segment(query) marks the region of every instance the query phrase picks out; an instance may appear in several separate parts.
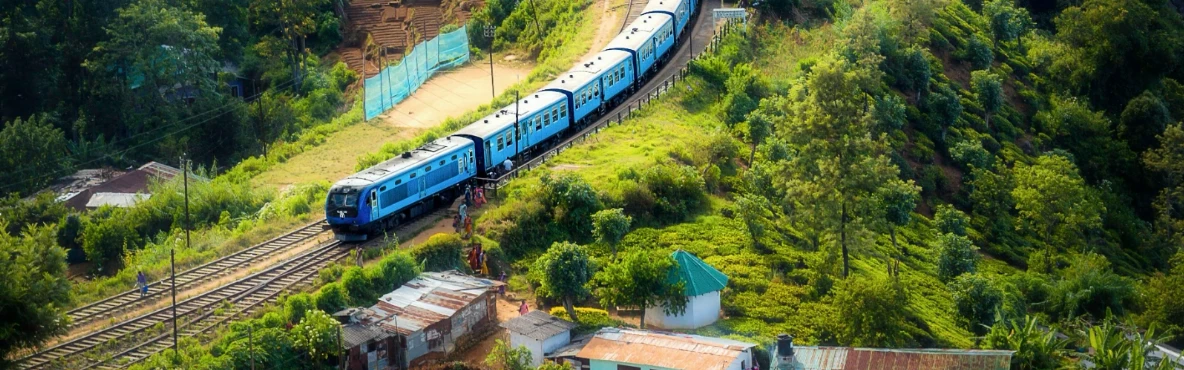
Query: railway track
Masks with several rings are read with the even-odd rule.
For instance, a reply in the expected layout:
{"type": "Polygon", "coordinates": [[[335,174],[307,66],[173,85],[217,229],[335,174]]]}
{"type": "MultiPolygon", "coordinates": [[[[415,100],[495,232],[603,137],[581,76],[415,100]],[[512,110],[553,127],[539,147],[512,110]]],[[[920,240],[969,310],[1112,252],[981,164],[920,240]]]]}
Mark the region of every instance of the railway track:
{"type": "MultiPolygon", "coordinates": [[[[340,247],[341,242],[332,241],[243,278],[180,302],[176,306],[178,330],[188,336],[203,333],[239,315],[249,314],[266,302],[274,301],[280,293],[311,282],[321,268],[348,254],[350,249],[340,247]]],[[[23,360],[19,366],[24,369],[79,368],[106,365],[125,366],[145,358],[171,345],[172,321],[172,305],[157,310],[57,345],[23,360]],[[116,353],[110,357],[102,356],[101,352],[116,353]]]]}
{"type": "MultiPolygon", "coordinates": [[[[176,286],[181,290],[231,273],[237,270],[286,251],[291,248],[314,240],[330,233],[323,229],[325,222],[321,220],[306,225],[270,240],[252,246],[218,259],[176,274],[176,286]]],[[[149,295],[141,298],[138,290],[132,289],[69,311],[68,314],[71,318],[71,330],[98,320],[111,318],[120,313],[154,303],[160,298],[168,296],[170,284],[166,278],[149,284],[149,295]]]]}

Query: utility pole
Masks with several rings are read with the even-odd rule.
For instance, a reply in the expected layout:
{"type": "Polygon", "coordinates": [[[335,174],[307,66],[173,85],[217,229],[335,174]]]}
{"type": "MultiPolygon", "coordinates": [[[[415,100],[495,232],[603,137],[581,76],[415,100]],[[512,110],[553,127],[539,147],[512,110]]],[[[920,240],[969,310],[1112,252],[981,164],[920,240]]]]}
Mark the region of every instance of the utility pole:
{"type": "Polygon", "coordinates": [[[492,48],[492,44],[495,34],[496,27],[491,25],[484,26],[484,37],[490,40],[489,53],[490,72],[491,82],[491,94],[492,98],[496,98],[496,89],[494,83],[493,54],[492,48]]]}
{"type": "Polygon", "coordinates": [[[541,27],[539,24],[537,16],[537,7],[535,4],[534,0],[530,0],[532,11],[532,17],[536,26],[536,32],[539,36],[539,39],[542,40],[543,36],[541,31],[541,27]]]}
{"type": "Polygon", "coordinates": [[[250,364],[251,370],[255,370],[255,365],[253,349],[253,335],[252,331],[253,325],[248,325],[248,354],[250,357],[250,364]]]}
{"type": "MultiPolygon", "coordinates": [[[[172,296],[172,303],[174,354],[179,361],[178,332],[178,323],[176,309],[175,258],[175,244],[170,253],[171,286],[172,296]]],[[[187,249],[190,248],[191,239],[190,238],[190,221],[189,208],[188,185],[188,162],[183,154],[181,158],[181,164],[182,170],[185,205],[185,218],[184,227],[186,235],[186,243],[187,249]]]]}

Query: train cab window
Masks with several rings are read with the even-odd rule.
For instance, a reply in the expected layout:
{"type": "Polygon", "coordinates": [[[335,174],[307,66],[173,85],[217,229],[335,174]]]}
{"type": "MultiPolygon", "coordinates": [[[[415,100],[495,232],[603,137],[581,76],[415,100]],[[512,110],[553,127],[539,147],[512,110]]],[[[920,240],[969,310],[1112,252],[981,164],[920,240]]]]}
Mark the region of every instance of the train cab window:
{"type": "Polygon", "coordinates": [[[551,113],[551,120],[556,122],[559,120],[558,109],[559,108],[552,108],[551,113]]]}
{"type": "Polygon", "coordinates": [[[497,144],[497,150],[503,150],[505,146],[504,143],[504,138],[499,135],[497,138],[496,142],[497,144]]]}

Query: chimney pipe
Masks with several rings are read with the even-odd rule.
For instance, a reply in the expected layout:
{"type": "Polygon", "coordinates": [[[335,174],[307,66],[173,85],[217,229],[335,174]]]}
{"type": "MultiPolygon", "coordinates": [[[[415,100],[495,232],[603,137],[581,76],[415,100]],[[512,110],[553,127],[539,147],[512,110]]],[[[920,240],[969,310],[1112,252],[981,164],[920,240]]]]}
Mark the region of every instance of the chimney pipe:
{"type": "Polygon", "coordinates": [[[779,364],[783,367],[788,366],[792,367],[793,357],[794,357],[793,344],[793,336],[784,333],[779,335],[776,337],[777,351],[776,356],[779,364]]]}

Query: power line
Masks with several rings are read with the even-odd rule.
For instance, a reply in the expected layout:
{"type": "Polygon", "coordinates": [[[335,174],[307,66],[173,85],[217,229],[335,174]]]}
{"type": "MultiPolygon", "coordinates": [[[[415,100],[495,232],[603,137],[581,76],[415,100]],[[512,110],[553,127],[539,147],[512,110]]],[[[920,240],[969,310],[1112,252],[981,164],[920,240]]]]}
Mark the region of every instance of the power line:
{"type": "MultiPolygon", "coordinates": [[[[174,125],[162,126],[130,136],[119,142],[125,142],[148,135],[155,135],[165,129],[174,128],[179,124],[186,122],[219,110],[224,110],[213,116],[199,122],[157,137],[113,153],[109,153],[94,159],[77,164],[82,167],[126,154],[132,150],[150,144],[158,142],[164,139],[220,117],[232,111],[226,109],[237,103],[231,102],[221,106],[204,111],[177,121],[174,125]]],[[[0,189],[10,191],[20,185],[28,184],[38,180],[27,176],[24,180],[2,185],[0,189]]],[[[36,170],[36,167],[13,172],[14,177],[28,174],[36,170]]],[[[284,89],[295,82],[290,80],[272,87],[284,89]]],[[[68,158],[63,158],[57,162],[58,166],[69,164],[68,158]]],[[[259,92],[246,99],[257,99],[267,92],[259,92]]],[[[113,141],[111,145],[117,143],[113,141]]]]}

